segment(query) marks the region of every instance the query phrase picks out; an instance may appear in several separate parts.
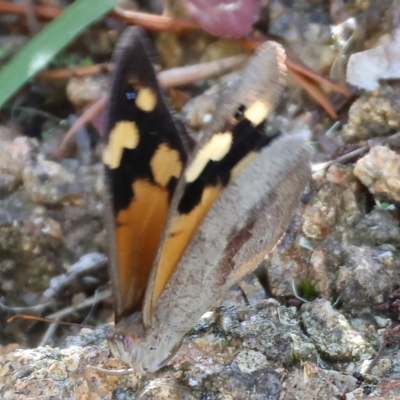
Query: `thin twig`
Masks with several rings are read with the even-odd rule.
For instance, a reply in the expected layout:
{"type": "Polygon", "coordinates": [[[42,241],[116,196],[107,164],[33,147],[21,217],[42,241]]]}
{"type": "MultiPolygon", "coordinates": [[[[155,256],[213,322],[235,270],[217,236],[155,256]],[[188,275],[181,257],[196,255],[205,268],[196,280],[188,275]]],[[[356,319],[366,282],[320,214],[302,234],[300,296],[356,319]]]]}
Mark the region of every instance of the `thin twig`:
{"type": "MultiPolygon", "coordinates": [[[[97,293],[93,296],[85,300],[78,305],[70,306],[58,311],[58,312],[49,315],[45,318],[54,320],[59,321],[66,317],[74,312],[90,307],[92,307],[102,301],[111,297],[111,290],[105,290],[105,291],[97,293]]],[[[58,323],[54,323],[50,325],[40,343],[39,346],[45,346],[48,342],[52,336],[59,325],[58,323]]],[[[82,326],[78,324],[74,324],[72,325],[82,326]]]]}
{"type": "Polygon", "coordinates": [[[24,307],[13,307],[7,306],[3,303],[0,300],[0,308],[6,311],[11,311],[19,314],[29,312],[40,312],[47,307],[50,303],[50,302],[45,303],[34,306],[24,307]]]}
{"type": "Polygon", "coordinates": [[[49,120],[51,120],[58,124],[60,124],[63,120],[47,112],[42,111],[31,107],[19,106],[15,106],[14,108],[13,106],[13,111],[23,111],[29,113],[35,114],[43,117],[49,120]]]}
{"type": "Polygon", "coordinates": [[[400,132],[397,132],[387,137],[375,138],[370,140],[367,145],[360,147],[360,148],[343,155],[333,160],[332,160],[312,166],[312,171],[316,172],[327,168],[334,164],[348,162],[362,154],[363,154],[372,148],[378,145],[383,145],[386,143],[393,146],[399,146],[400,142],[400,132]]]}
{"type": "Polygon", "coordinates": [[[400,340],[400,326],[398,326],[394,328],[386,328],[383,334],[383,342],[374,358],[369,365],[365,372],[365,374],[367,374],[371,373],[372,369],[377,365],[384,351],[387,346],[395,344],[398,344],[400,340]]]}
{"type": "Polygon", "coordinates": [[[56,153],[57,158],[61,159],[67,154],[71,144],[72,140],[77,132],[83,127],[104,109],[107,105],[109,100],[109,96],[107,93],[103,93],[100,98],[87,107],[80,116],[76,119],[72,125],[68,130],[64,136],[62,141],[57,150],[56,153]]]}
{"type": "Polygon", "coordinates": [[[321,75],[317,72],[299,64],[290,59],[290,57],[287,57],[286,61],[287,67],[293,71],[293,72],[297,72],[301,74],[330,88],[331,89],[344,95],[347,97],[351,96],[351,92],[348,88],[337,83],[321,75]]]}
{"type": "Polygon", "coordinates": [[[388,345],[388,344],[385,340],[380,347],[377,353],[365,371],[364,374],[370,374],[372,370],[378,363],[385,349],[388,345]]]}
{"type": "Polygon", "coordinates": [[[370,145],[367,145],[360,148],[350,152],[333,160],[328,161],[328,162],[317,164],[313,166],[312,167],[312,171],[315,172],[325,169],[329,167],[334,164],[347,162],[366,152],[370,149],[370,145]]]}
{"type": "Polygon", "coordinates": [[[24,0],[28,24],[30,31],[31,35],[33,36],[39,32],[39,26],[33,6],[32,1],[33,0],[24,0]]]}
{"type": "Polygon", "coordinates": [[[297,82],[317,103],[321,105],[332,119],[337,119],[337,114],[331,101],[326,93],[321,89],[316,81],[295,70],[288,68],[288,76],[297,82]]]}
{"type": "MultiPolygon", "coordinates": [[[[63,9],[55,7],[41,6],[34,6],[33,9],[36,16],[47,20],[51,20],[59,16],[63,11],[63,9]]],[[[2,1],[0,1],[0,14],[13,14],[26,15],[26,10],[24,4],[18,4],[2,1]]]]}
{"type": "Polygon", "coordinates": [[[332,305],[332,307],[336,307],[339,303],[341,301],[341,297],[342,297],[340,294],[332,305]]]}
{"type": "Polygon", "coordinates": [[[53,278],[50,281],[49,288],[44,292],[43,297],[44,300],[49,300],[71,283],[79,275],[90,272],[102,267],[106,264],[107,258],[103,254],[97,253],[91,253],[81,257],[79,261],[71,266],[67,272],[63,274],[53,278]]]}
{"type": "Polygon", "coordinates": [[[41,80],[57,80],[68,79],[72,77],[82,77],[95,75],[108,73],[114,69],[114,65],[111,63],[102,63],[86,66],[72,67],[66,68],[52,69],[39,72],[35,77],[41,80]]]}
{"type": "Polygon", "coordinates": [[[292,288],[295,298],[305,303],[309,303],[309,301],[305,299],[298,295],[295,285],[294,281],[292,278],[291,285],[292,283],[292,288]]]}
{"type": "Polygon", "coordinates": [[[175,68],[169,70],[161,71],[157,76],[160,86],[164,88],[168,88],[181,86],[193,83],[198,81],[212,78],[219,75],[228,73],[243,66],[248,59],[247,55],[240,54],[235,56],[225,58],[208,62],[201,63],[185,67],[175,68]]]}
{"type": "Polygon", "coordinates": [[[110,298],[112,294],[111,290],[107,289],[91,297],[86,299],[81,303],[77,305],[67,307],[54,313],[47,315],[46,318],[51,319],[60,320],[74,312],[90,307],[106,299],[110,298]]]}
{"type": "Polygon", "coordinates": [[[149,30],[157,32],[171,31],[178,32],[201,30],[200,25],[194,22],[179,20],[166,16],[145,13],[130,9],[127,2],[122,4],[117,4],[114,8],[112,15],[117,17],[130,24],[137,25],[149,30]]]}
{"type": "Polygon", "coordinates": [[[56,330],[59,325],[56,323],[52,323],[54,324],[50,324],[47,330],[39,344],[38,347],[42,347],[46,346],[49,341],[54,334],[56,330]]]}

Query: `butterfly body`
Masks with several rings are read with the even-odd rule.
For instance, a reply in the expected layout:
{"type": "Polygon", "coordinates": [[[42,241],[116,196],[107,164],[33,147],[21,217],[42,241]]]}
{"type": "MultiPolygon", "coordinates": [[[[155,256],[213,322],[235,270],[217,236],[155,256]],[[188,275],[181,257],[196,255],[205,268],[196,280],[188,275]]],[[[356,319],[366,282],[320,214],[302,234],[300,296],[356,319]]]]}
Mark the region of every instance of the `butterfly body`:
{"type": "Polygon", "coordinates": [[[125,33],[115,59],[117,66],[112,90],[108,121],[108,140],[103,157],[109,191],[107,221],[110,243],[110,274],[113,287],[116,315],[116,329],[109,343],[113,354],[140,372],[158,370],[205,311],[217,303],[231,286],[254,269],[272,249],[283,234],[301,192],[310,176],[310,150],[303,140],[279,135],[268,136],[265,132],[265,120],[280,94],[285,74],[284,53],[280,46],[272,43],[264,45],[245,70],[242,77],[230,88],[213,118],[205,129],[199,142],[193,148],[183,132],[175,126],[162,97],[145,46],[147,40],[139,29],[131,28],[125,33]]]}

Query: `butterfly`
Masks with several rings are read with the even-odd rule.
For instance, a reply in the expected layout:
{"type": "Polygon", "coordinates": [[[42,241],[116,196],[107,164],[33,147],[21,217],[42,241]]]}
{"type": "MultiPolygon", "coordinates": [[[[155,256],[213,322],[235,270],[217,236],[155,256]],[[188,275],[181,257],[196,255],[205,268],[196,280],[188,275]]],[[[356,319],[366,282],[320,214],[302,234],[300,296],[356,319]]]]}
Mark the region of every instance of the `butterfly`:
{"type": "Polygon", "coordinates": [[[106,223],[108,235],[110,273],[115,309],[115,331],[108,340],[112,353],[140,373],[156,371],[167,363],[184,336],[208,309],[215,305],[229,288],[254,269],[272,249],[285,231],[300,194],[310,177],[310,148],[302,139],[279,134],[266,134],[265,122],[280,96],[285,80],[285,56],[281,45],[269,41],[261,46],[237,80],[224,93],[220,104],[196,143],[181,127],[170,112],[154,72],[155,59],[150,40],[139,27],[130,27],[123,32],[114,55],[115,70],[112,83],[106,123],[106,143],[103,155],[107,193],[106,200],[106,223]]]}

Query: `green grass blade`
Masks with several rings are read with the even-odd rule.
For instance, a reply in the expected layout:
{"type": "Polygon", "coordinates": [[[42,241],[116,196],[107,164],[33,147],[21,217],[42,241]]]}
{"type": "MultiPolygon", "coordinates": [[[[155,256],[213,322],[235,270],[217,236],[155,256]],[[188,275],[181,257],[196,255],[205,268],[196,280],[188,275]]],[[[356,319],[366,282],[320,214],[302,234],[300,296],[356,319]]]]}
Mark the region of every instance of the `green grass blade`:
{"type": "Polygon", "coordinates": [[[78,0],[70,6],[57,18],[48,24],[43,30],[30,40],[22,50],[5,66],[0,70],[0,107],[23,85],[32,77],[46,66],[56,54],[72,41],[80,32],[112,9],[119,0],[78,0]]]}

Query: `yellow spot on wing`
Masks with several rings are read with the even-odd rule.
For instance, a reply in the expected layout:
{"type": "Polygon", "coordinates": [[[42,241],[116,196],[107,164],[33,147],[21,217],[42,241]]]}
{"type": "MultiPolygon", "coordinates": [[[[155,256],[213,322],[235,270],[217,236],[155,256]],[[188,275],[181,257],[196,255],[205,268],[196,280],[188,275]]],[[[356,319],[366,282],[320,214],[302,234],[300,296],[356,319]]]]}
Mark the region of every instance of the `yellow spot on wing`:
{"type": "Polygon", "coordinates": [[[103,153],[103,163],[110,167],[108,168],[114,169],[119,167],[124,149],[133,149],[137,147],[139,143],[139,134],[137,126],[134,122],[126,121],[119,121],[116,125],[111,131],[109,136],[109,140],[107,145],[103,153]]]}
{"type": "Polygon", "coordinates": [[[176,216],[172,221],[168,229],[168,234],[163,246],[162,251],[157,269],[151,303],[151,313],[154,308],[158,299],[176,268],[183,254],[194,235],[197,231],[205,216],[223,189],[222,186],[210,186],[205,188],[202,194],[201,202],[189,213],[176,216]]]}
{"type": "Polygon", "coordinates": [[[150,162],[151,170],[155,181],[162,186],[166,187],[172,177],[179,178],[181,174],[182,170],[182,164],[180,160],[180,156],[178,151],[169,147],[166,143],[162,143],[157,149],[150,162]]]}
{"type": "Polygon", "coordinates": [[[270,111],[270,107],[267,104],[267,103],[260,100],[257,100],[245,111],[244,116],[255,126],[260,124],[268,115],[270,111]]]}
{"type": "Polygon", "coordinates": [[[169,196],[168,191],[150,183],[142,180],[138,180],[133,183],[132,187],[134,194],[134,198],[127,209],[120,211],[116,217],[116,236],[118,260],[118,265],[122,290],[122,300],[127,310],[132,311],[132,307],[136,306],[136,310],[140,309],[140,303],[149,278],[150,273],[157,250],[161,234],[165,224],[169,207],[169,196]]]}
{"type": "Polygon", "coordinates": [[[191,182],[195,181],[204,169],[209,161],[219,161],[224,158],[229,151],[231,147],[233,138],[231,132],[227,132],[223,133],[218,133],[212,136],[210,140],[200,149],[195,158],[186,170],[185,175],[186,181],[190,183],[191,182]]]}
{"type": "Polygon", "coordinates": [[[141,109],[142,111],[149,112],[153,111],[156,105],[157,101],[157,97],[154,91],[149,88],[143,87],[145,88],[140,88],[136,98],[136,103],[137,107],[141,109]]]}

